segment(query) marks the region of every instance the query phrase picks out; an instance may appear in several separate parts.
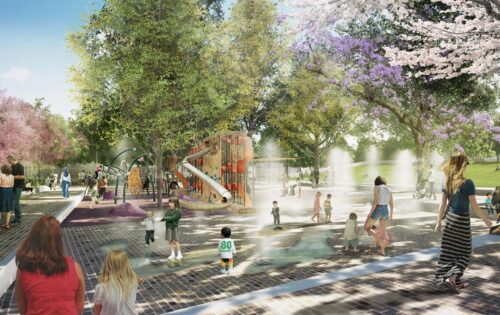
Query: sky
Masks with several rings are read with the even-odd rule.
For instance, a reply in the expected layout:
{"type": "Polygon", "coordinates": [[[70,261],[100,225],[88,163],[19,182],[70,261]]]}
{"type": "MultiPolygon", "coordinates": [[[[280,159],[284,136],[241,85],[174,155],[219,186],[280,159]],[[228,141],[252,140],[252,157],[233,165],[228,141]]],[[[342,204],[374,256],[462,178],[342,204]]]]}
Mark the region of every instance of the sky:
{"type": "MultiPolygon", "coordinates": [[[[76,30],[85,23],[83,17],[102,7],[104,0],[0,0],[0,89],[5,90],[7,95],[18,97],[31,103],[37,98],[45,98],[45,105],[50,105],[51,111],[67,118],[71,116],[71,111],[79,107],[72,99],[70,91],[73,87],[69,79],[69,67],[77,63],[78,59],[66,45],[66,34],[76,30]]],[[[226,0],[223,7],[226,13],[235,0],[226,0]]]]}

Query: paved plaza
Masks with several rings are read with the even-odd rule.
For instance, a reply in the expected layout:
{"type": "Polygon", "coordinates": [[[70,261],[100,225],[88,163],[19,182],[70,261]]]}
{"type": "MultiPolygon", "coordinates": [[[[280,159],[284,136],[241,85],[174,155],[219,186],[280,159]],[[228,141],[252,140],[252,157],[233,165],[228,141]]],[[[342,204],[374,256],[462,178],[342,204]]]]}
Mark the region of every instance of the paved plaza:
{"type": "MultiPolygon", "coordinates": [[[[160,262],[169,255],[162,222],[156,222],[156,242],[146,248],[144,241],[144,228],[137,217],[112,217],[108,213],[113,207],[113,201],[104,201],[91,210],[88,201],[81,201],[63,223],[64,242],[67,253],[80,263],[85,274],[86,290],[85,314],[92,314],[93,291],[105,254],[112,249],[122,249],[127,252],[136,271],[144,280],[137,297],[137,306],[140,314],[160,314],[170,312],[185,314],[411,314],[419,313],[442,314],[493,314],[492,306],[499,304],[498,291],[500,238],[486,235],[487,230],[479,219],[472,219],[472,229],[476,247],[465,276],[472,286],[458,295],[452,295],[434,286],[432,281],[441,235],[433,231],[437,212],[402,206],[410,202],[404,194],[397,196],[393,224],[388,228],[393,240],[384,257],[366,252],[371,242],[365,235],[361,239],[360,253],[343,251],[343,237],[344,223],[350,212],[357,212],[360,227],[369,211],[369,205],[362,198],[355,202],[341,201],[343,192],[334,192],[333,223],[315,225],[310,219],[314,190],[305,188],[300,196],[274,197],[278,195],[278,189],[264,187],[256,192],[258,213],[252,214],[240,214],[228,211],[202,212],[184,211],[180,224],[180,238],[184,259],[180,262],[160,262]],[[220,275],[216,249],[220,234],[220,228],[230,226],[237,249],[235,268],[231,275],[220,275]],[[281,208],[281,230],[273,229],[270,203],[276,198],[281,208]]],[[[17,314],[13,284],[0,300],[0,314],[17,314]]],[[[155,209],[155,203],[146,199],[130,200],[144,209],[153,209],[158,221],[165,209],[155,209]]],[[[48,199],[37,204],[40,213],[51,208],[55,201],[48,199]]]]}

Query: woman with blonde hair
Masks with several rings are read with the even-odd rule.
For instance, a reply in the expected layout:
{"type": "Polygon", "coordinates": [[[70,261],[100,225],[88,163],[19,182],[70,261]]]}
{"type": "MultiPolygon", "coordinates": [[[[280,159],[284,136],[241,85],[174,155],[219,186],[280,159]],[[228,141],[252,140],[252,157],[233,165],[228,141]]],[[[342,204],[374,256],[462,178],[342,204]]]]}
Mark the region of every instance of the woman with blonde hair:
{"type": "Polygon", "coordinates": [[[94,295],[94,314],[99,315],[111,315],[115,314],[128,315],[133,315],[137,314],[135,308],[137,288],[139,283],[139,279],[129,263],[128,258],[126,253],[120,250],[111,250],[104,260],[99,278],[99,283],[96,285],[94,295]]]}
{"type": "Polygon", "coordinates": [[[462,152],[456,152],[444,166],[445,182],[443,189],[442,199],[437,223],[435,228],[436,232],[441,230],[442,220],[445,219],[445,224],[441,246],[441,251],[435,276],[436,281],[438,285],[447,287],[454,292],[458,294],[460,289],[468,288],[468,284],[461,281],[463,275],[465,270],[468,265],[472,249],[469,204],[470,204],[475,214],[483,220],[487,227],[491,227],[491,222],[489,219],[479,207],[475,195],[475,187],[473,181],[465,178],[465,171],[468,164],[468,159],[462,152]]]}

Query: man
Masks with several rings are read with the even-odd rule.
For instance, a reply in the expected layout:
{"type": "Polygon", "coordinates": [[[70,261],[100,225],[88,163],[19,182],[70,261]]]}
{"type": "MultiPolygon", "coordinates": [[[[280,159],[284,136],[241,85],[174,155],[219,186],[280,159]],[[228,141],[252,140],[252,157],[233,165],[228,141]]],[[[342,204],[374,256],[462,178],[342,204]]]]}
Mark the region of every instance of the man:
{"type": "Polygon", "coordinates": [[[434,184],[436,179],[435,176],[435,172],[432,165],[429,165],[430,170],[429,171],[428,179],[429,187],[429,200],[432,196],[435,201],[436,197],[434,189],[434,184]]]}
{"type": "Polygon", "coordinates": [[[78,176],[79,178],[80,183],[85,186],[85,181],[86,177],[85,172],[83,169],[79,174],[78,176]]]}
{"type": "Polygon", "coordinates": [[[24,166],[18,162],[14,156],[10,155],[6,158],[12,168],[12,174],[14,177],[14,184],[13,188],[14,196],[14,205],[15,217],[12,223],[17,224],[21,223],[21,219],[22,213],[20,207],[20,200],[21,196],[24,186],[24,178],[25,180],[24,171],[24,166]]]}

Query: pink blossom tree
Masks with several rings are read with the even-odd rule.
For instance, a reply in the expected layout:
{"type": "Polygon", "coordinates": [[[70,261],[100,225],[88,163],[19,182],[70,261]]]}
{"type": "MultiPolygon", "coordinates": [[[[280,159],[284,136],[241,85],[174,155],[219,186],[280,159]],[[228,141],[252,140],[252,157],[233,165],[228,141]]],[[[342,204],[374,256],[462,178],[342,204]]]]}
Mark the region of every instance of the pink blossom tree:
{"type": "Polygon", "coordinates": [[[395,64],[412,68],[415,76],[426,76],[432,79],[453,78],[464,74],[478,76],[491,74],[500,70],[500,0],[432,0],[426,1],[404,0],[287,0],[286,3],[299,9],[291,14],[298,21],[297,25],[304,30],[318,32],[356,20],[363,21],[376,14],[390,20],[402,30],[398,35],[400,41],[398,45],[385,47],[386,56],[395,64]]]}

